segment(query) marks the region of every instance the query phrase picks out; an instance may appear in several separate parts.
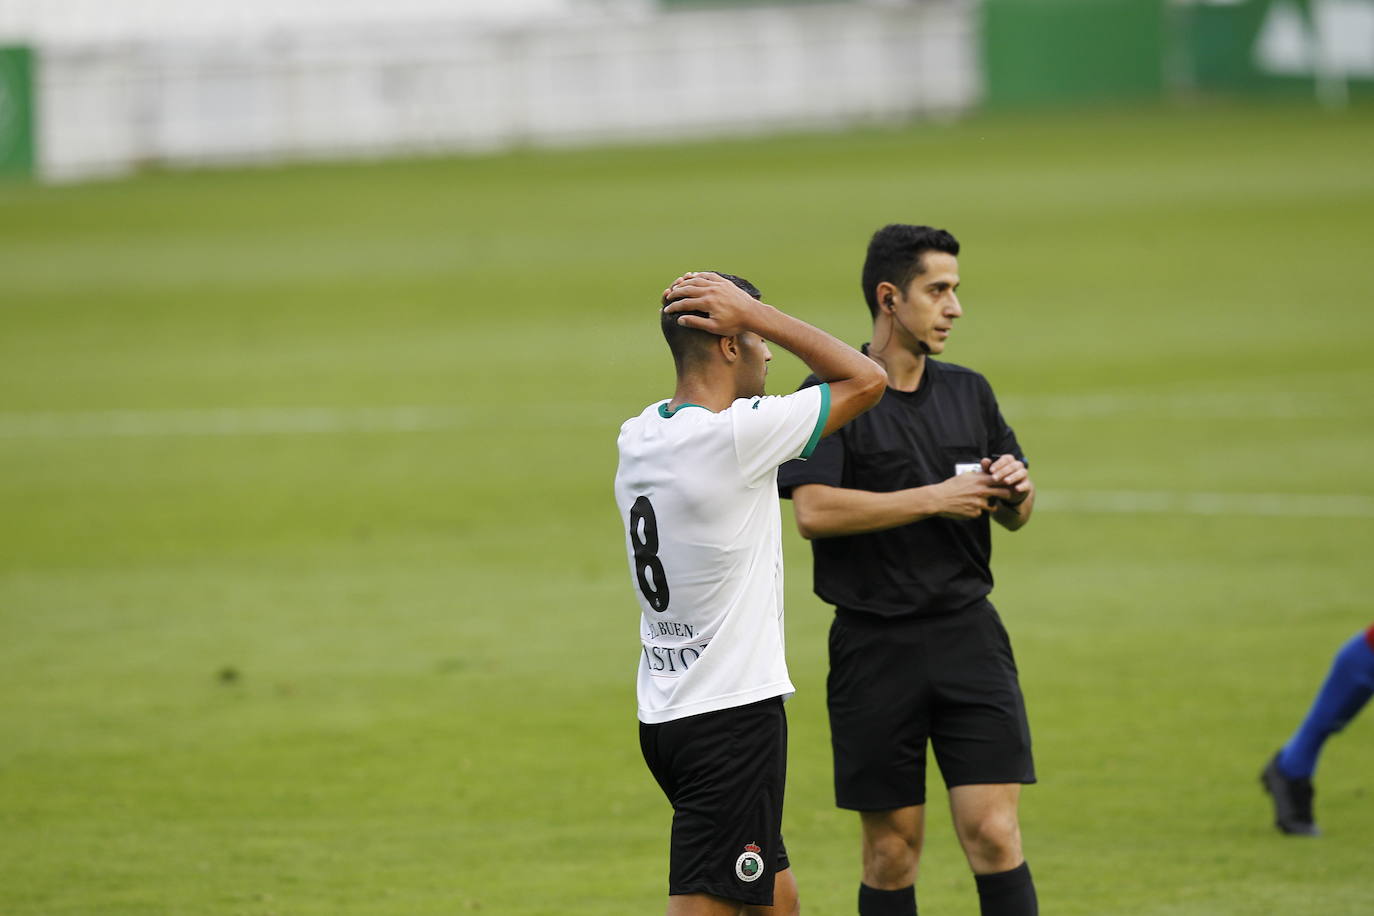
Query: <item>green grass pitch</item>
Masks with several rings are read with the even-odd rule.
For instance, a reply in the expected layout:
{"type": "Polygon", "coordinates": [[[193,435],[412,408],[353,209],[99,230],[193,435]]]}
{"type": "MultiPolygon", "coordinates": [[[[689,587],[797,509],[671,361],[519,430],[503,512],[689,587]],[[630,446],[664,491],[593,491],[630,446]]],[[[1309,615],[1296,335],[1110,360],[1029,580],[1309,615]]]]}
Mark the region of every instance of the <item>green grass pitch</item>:
{"type": "MultiPolygon", "coordinates": [[[[611,488],[618,423],[671,390],[671,367],[654,325],[657,294],[682,269],[723,268],[752,278],[770,301],[858,343],[866,331],[857,275],[868,233],[887,221],[931,222],[961,237],[964,309],[946,356],[988,375],[1031,458],[1042,501],[1027,530],[996,536],[997,602],[1014,637],[1030,708],[1041,782],[1024,795],[1023,834],[1047,914],[1368,914],[1374,810],[1374,711],[1330,743],[1318,774],[1319,840],[1290,840],[1274,832],[1256,774],[1302,716],[1337,646],[1374,617],[1368,577],[1374,538],[1374,271],[1374,112],[1208,106],[1189,109],[1009,116],[833,136],[419,162],[162,175],[76,187],[0,187],[0,911],[10,916],[69,914],[642,914],[662,911],[669,811],[637,755],[633,693],[637,620],[611,488]]],[[[785,509],[793,702],[786,832],[808,915],[850,914],[857,878],[857,823],[831,806],[824,692],[826,609],[809,592],[809,556],[785,509]]],[[[939,803],[933,805],[920,891],[922,913],[976,914],[974,887],[939,803]]],[[[769,385],[790,391],[805,372],[780,354],[769,385]]]]}

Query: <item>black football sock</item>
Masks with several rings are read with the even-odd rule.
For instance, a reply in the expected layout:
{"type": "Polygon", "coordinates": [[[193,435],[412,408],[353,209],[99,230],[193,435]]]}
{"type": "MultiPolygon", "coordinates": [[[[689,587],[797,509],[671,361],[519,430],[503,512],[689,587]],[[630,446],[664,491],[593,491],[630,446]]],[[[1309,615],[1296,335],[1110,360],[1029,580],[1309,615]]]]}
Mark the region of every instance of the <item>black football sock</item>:
{"type": "Polygon", "coordinates": [[[975,876],[980,902],[980,916],[1038,916],[1038,904],[1032,877],[1027,863],[1023,862],[1018,868],[999,873],[975,876]]]}
{"type": "Polygon", "coordinates": [[[858,900],[858,911],[861,916],[917,916],[917,907],[914,885],[895,890],[879,890],[861,883],[858,900]]]}

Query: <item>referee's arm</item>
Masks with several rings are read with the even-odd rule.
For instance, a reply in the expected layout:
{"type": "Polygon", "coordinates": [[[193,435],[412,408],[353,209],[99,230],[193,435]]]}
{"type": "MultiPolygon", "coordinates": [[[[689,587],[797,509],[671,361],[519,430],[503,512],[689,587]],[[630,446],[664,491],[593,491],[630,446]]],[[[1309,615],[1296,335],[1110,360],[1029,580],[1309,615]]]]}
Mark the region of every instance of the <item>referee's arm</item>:
{"type": "Polygon", "coordinates": [[[936,484],[887,492],[877,492],[816,484],[801,484],[792,491],[796,522],[801,535],[807,539],[852,535],[886,530],[937,516],[956,519],[972,519],[991,511],[995,520],[1013,530],[1020,527],[1029,516],[1031,494],[1020,506],[1002,505],[1001,501],[1019,499],[1020,494],[997,484],[993,475],[986,472],[972,472],[958,475],[936,484]]]}
{"type": "Polygon", "coordinates": [[[993,501],[1011,497],[1008,489],[993,485],[991,473],[961,474],[939,483],[883,493],[827,485],[823,483],[803,483],[790,494],[797,518],[797,528],[803,538],[833,537],[882,531],[935,517],[966,519],[977,518],[992,508],[993,501]]]}
{"type": "Polygon", "coordinates": [[[999,501],[997,508],[991,517],[1009,531],[1017,531],[1028,522],[1034,507],[1035,490],[1031,483],[1025,496],[1018,502],[999,501]]]}

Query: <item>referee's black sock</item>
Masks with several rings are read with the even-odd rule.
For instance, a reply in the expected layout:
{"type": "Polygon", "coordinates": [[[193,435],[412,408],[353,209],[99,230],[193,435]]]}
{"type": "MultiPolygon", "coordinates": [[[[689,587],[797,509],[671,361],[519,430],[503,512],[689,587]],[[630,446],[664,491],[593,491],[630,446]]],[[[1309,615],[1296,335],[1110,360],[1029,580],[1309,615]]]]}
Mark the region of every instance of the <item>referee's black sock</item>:
{"type": "Polygon", "coordinates": [[[914,885],[895,890],[880,890],[861,883],[858,898],[858,911],[861,916],[917,916],[917,907],[914,885]]]}
{"type": "Polygon", "coordinates": [[[993,874],[975,875],[980,901],[980,916],[1038,916],[1038,903],[1032,877],[1027,863],[1023,862],[1020,866],[1011,870],[993,874]]]}

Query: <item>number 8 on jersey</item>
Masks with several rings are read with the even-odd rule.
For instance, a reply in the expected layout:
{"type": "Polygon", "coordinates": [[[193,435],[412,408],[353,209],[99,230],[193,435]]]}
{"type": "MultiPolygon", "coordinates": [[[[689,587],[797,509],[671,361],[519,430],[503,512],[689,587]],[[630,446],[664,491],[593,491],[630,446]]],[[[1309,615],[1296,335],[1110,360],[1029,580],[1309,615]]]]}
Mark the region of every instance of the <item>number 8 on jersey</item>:
{"type": "Polygon", "coordinates": [[[659,542],[656,518],[652,504],[646,496],[640,495],[633,504],[629,516],[629,526],[638,584],[650,606],[659,613],[667,610],[670,595],[665,572],[661,561],[657,555],[659,542]]]}

